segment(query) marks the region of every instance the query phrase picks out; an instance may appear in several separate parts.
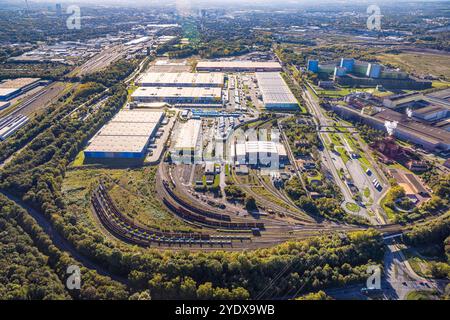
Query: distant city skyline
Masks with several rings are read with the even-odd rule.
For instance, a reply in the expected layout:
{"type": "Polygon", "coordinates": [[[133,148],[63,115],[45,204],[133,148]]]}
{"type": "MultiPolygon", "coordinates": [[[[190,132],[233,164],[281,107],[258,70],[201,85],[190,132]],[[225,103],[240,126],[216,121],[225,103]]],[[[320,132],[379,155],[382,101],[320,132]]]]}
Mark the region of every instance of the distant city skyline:
{"type": "MultiPolygon", "coordinates": [[[[169,5],[179,3],[188,3],[196,5],[209,4],[283,4],[287,5],[298,4],[307,4],[340,3],[344,4],[355,3],[361,4],[366,3],[370,4],[385,3],[392,3],[392,1],[386,0],[330,0],[254,0],[169,0],[164,2],[164,4],[169,5]]],[[[125,5],[133,6],[134,5],[161,5],[161,1],[151,0],[136,0],[131,3],[127,0],[28,0],[28,4],[54,4],[58,3],[65,4],[69,3],[74,4],[78,3],[83,4],[102,4],[125,5]]],[[[7,3],[19,5],[21,1],[25,5],[25,0],[16,1],[18,0],[0,0],[0,3],[7,3]]],[[[399,0],[395,2],[413,2],[409,0],[399,0]]],[[[416,0],[415,2],[428,2],[425,0],[416,0]]],[[[434,0],[437,1],[447,1],[445,0],[434,0]]]]}

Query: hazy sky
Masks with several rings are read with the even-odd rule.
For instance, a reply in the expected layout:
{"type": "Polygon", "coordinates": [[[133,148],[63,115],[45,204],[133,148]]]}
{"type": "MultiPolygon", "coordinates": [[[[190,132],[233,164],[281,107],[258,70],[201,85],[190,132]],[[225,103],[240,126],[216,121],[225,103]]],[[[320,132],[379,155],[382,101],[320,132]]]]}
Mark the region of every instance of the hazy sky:
{"type": "MultiPolygon", "coordinates": [[[[29,3],[75,3],[110,4],[127,4],[131,5],[136,4],[150,4],[173,3],[178,2],[201,3],[240,3],[256,3],[260,4],[277,3],[292,3],[310,4],[321,3],[349,3],[353,2],[364,3],[374,3],[391,2],[394,0],[167,0],[163,1],[159,0],[28,0],[29,3]]],[[[0,2],[25,2],[25,0],[16,0],[12,1],[8,0],[0,0],[0,2]]],[[[417,2],[422,0],[402,0],[404,1],[417,2]]],[[[399,0],[395,0],[395,2],[399,2],[399,0]]],[[[449,0],[441,0],[445,2],[449,0]]]]}
{"type": "MultiPolygon", "coordinates": [[[[103,5],[126,6],[132,7],[145,6],[164,6],[171,5],[205,7],[217,5],[225,8],[228,5],[235,7],[240,4],[243,5],[266,5],[275,4],[280,6],[281,8],[305,5],[313,5],[326,3],[335,4],[348,4],[355,3],[364,5],[389,3],[408,2],[427,2],[427,0],[161,0],[79,0],[27,0],[31,7],[35,4],[53,4],[57,3],[68,4],[76,4],[85,5],[89,4],[96,5],[103,5]]],[[[25,0],[0,0],[0,5],[7,3],[16,7],[25,7],[25,0]]],[[[432,0],[435,1],[446,1],[450,2],[449,0],[432,0]]]]}

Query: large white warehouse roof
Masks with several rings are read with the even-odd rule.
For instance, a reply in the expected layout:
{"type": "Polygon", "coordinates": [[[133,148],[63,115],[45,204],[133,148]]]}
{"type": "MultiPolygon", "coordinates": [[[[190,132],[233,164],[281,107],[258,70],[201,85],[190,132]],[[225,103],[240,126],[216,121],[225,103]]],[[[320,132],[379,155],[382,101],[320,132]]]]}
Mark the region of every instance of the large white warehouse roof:
{"type": "Polygon", "coordinates": [[[201,128],[201,120],[191,119],[186,122],[181,124],[178,130],[178,134],[175,143],[174,148],[176,151],[187,150],[194,150],[197,144],[201,128]]]}
{"type": "Polygon", "coordinates": [[[202,61],[198,62],[197,67],[198,70],[205,69],[212,69],[235,70],[240,70],[251,69],[258,70],[258,69],[262,70],[266,70],[281,71],[282,67],[278,62],[266,61],[259,62],[257,61],[236,60],[234,61],[202,61]]]}
{"type": "Polygon", "coordinates": [[[145,136],[109,136],[97,135],[90,144],[85,150],[85,152],[91,152],[114,153],[140,153],[145,147],[148,141],[149,137],[145,136]]]}
{"type": "Polygon", "coordinates": [[[264,104],[298,104],[297,100],[284,80],[280,74],[276,72],[270,72],[268,73],[256,73],[256,77],[260,88],[264,104]]]}
{"type": "Polygon", "coordinates": [[[127,111],[123,110],[116,114],[116,116],[110,121],[113,122],[136,123],[158,123],[161,119],[163,115],[163,112],[155,112],[132,110],[127,111]]]}
{"type": "Polygon", "coordinates": [[[174,73],[162,73],[154,72],[152,73],[146,73],[142,75],[138,82],[141,86],[207,86],[223,86],[224,82],[224,73],[190,73],[186,72],[174,73]]]}
{"type": "Polygon", "coordinates": [[[219,100],[221,99],[221,88],[215,87],[151,87],[139,87],[132,95],[133,98],[146,97],[174,98],[178,97],[183,98],[183,97],[194,98],[202,98],[213,97],[219,100]]]}

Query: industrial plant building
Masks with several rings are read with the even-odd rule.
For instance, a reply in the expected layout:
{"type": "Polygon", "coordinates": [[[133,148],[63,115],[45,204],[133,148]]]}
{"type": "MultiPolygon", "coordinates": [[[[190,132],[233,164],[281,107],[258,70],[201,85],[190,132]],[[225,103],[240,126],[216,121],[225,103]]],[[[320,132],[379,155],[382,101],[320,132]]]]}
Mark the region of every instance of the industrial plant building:
{"type": "Polygon", "coordinates": [[[172,105],[181,107],[186,106],[190,107],[193,106],[199,106],[218,107],[222,105],[222,90],[218,87],[139,87],[132,95],[132,100],[138,103],[143,103],[164,102],[172,105]]]}
{"type": "Polygon", "coordinates": [[[84,152],[85,158],[106,159],[142,159],[145,157],[149,141],[155,135],[164,115],[162,112],[138,111],[134,110],[122,110],[108,123],[104,126],[90,142],[84,152]]]}
{"type": "Polygon", "coordinates": [[[288,159],[285,147],[280,142],[266,141],[247,141],[244,142],[232,144],[230,151],[230,158],[237,165],[243,165],[243,164],[255,166],[263,166],[278,165],[286,163],[288,159]]]}
{"type": "Polygon", "coordinates": [[[143,74],[137,82],[139,86],[144,87],[218,87],[220,88],[224,86],[224,73],[191,73],[187,72],[169,73],[152,72],[143,74]]]}
{"type": "Polygon", "coordinates": [[[202,126],[202,121],[197,119],[191,119],[186,122],[180,124],[176,131],[175,142],[172,148],[171,153],[174,161],[179,161],[187,163],[192,163],[196,152],[199,140],[201,130],[202,126]]]}
{"type": "Polygon", "coordinates": [[[379,110],[369,115],[354,108],[335,104],[332,109],[340,116],[344,118],[357,120],[367,124],[379,130],[386,131],[385,127],[386,121],[398,123],[394,132],[394,136],[401,139],[415,144],[427,150],[438,152],[448,152],[450,149],[450,132],[443,130],[415,120],[406,115],[387,108],[379,108],[379,110]]]}
{"type": "Polygon", "coordinates": [[[330,75],[334,81],[340,85],[347,86],[374,87],[380,85],[387,88],[396,89],[423,90],[431,87],[432,82],[417,79],[409,76],[407,73],[389,69],[384,67],[380,64],[354,60],[350,58],[343,58],[339,61],[335,61],[319,64],[318,60],[308,60],[307,67],[308,71],[318,74],[321,80],[326,80],[330,75]]]}
{"type": "Polygon", "coordinates": [[[433,122],[448,118],[450,115],[450,108],[446,109],[448,108],[433,105],[416,110],[415,110],[411,113],[414,117],[427,122],[433,122]]]}
{"type": "Polygon", "coordinates": [[[5,80],[0,83],[0,101],[7,101],[12,99],[35,88],[41,84],[41,79],[37,78],[19,78],[15,79],[5,80]]]}
{"type": "Polygon", "coordinates": [[[265,61],[261,62],[251,61],[237,60],[239,61],[202,61],[198,62],[196,69],[198,71],[205,71],[230,72],[277,72],[282,71],[282,67],[279,62],[265,61]]]}
{"type": "Polygon", "coordinates": [[[281,73],[273,72],[263,73],[259,72],[255,74],[261,93],[263,102],[266,109],[293,109],[298,108],[299,105],[297,100],[284,80],[280,74],[281,73]]]}
{"type": "Polygon", "coordinates": [[[383,99],[383,105],[393,110],[408,110],[413,118],[419,121],[432,125],[436,125],[439,127],[446,124],[442,122],[450,118],[450,90],[447,89],[428,94],[416,93],[416,92],[400,95],[394,95],[383,99]],[[441,121],[439,125],[436,124],[441,121]]]}

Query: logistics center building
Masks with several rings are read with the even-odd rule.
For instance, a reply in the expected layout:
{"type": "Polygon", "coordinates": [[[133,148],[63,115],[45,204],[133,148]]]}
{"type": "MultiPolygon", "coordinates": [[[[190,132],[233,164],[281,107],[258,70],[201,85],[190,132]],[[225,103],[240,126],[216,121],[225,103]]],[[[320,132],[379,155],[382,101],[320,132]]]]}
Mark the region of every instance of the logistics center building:
{"type": "Polygon", "coordinates": [[[262,166],[281,164],[289,161],[285,147],[280,142],[266,141],[247,141],[245,142],[236,143],[231,146],[230,153],[230,157],[234,162],[237,165],[245,164],[255,166],[263,165],[262,166]]]}
{"type": "Polygon", "coordinates": [[[147,148],[150,140],[156,133],[159,126],[164,116],[163,112],[142,111],[128,110],[122,110],[108,123],[104,126],[90,142],[84,152],[85,158],[97,158],[95,159],[108,158],[139,159],[145,157],[147,148]]]}
{"type": "Polygon", "coordinates": [[[172,148],[171,153],[174,158],[173,160],[187,163],[191,163],[195,158],[196,152],[198,151],[200,135],[202,127],[202,121],[197,119],[191,119],[186,122],[180,124],[176,131],[175,142],[172,148]]]}
{"type": "Polygon", "coordinates": [[[222,90],[218,87],[139,87],[132,95],[133,101],[140,103],[145,103],[164,102],[175,106],[208,105],[215,107],[222,105],[222,90]]]}
{"type": "Polygon", "coordinates": [[[260,62],[254,61],[239,60],[235,61],[202,61],[198,62],[196,69],[198,71],[206,71],[229,72],[277,72],[282,71],[282,67],[279,62],[267,61],[260,62]]]}
{"type": "Polygon", "coordinates": [[[158,72],[151,72],[143,74],[137,82],[139,86],[144,87],[217,87],[222,88],[224,85],[224,73],[198,73],[180,72],[176,73],[158,72]]]}
{"type": "Polygon", "coordinates": [[[284,80],[280,74],[281,73],[274,72],[262,73],[258,72],[256,75],[257,81],[260,89],[263,102],[266,109],[294,109],[300,107],[297,100],[284,80]]]}

